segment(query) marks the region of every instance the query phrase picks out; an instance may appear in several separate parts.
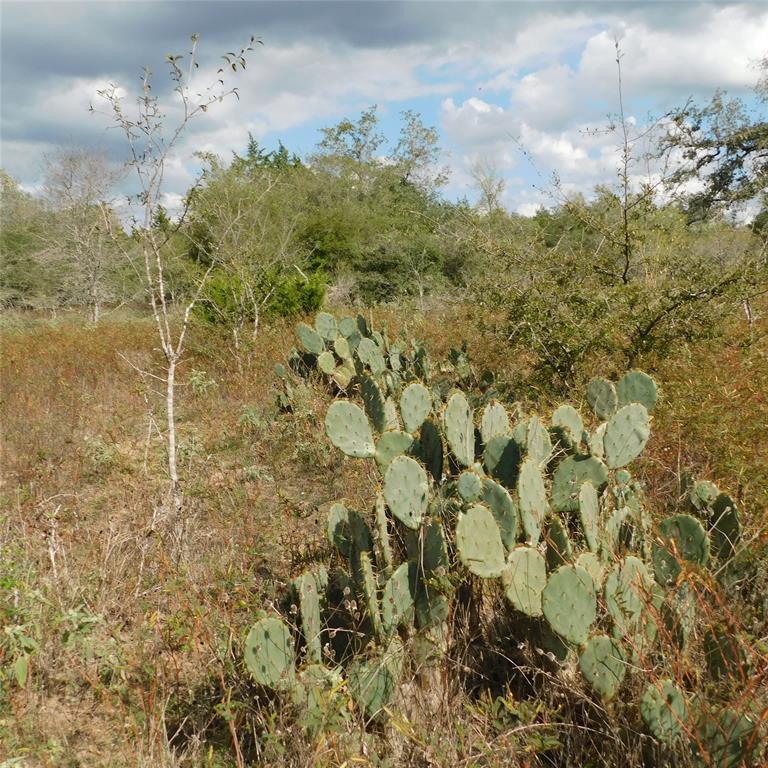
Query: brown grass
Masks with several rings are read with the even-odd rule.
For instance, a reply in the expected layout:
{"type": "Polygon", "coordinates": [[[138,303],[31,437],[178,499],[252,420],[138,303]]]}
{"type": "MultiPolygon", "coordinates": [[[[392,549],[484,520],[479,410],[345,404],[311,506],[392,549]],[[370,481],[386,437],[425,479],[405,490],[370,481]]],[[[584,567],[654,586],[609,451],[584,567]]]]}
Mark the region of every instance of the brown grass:
{"type": "MultiPolygon", "coordinates": [[[[205,393],[188,385],[180,390],[179,419],[187,513],[183,542],[160,504],[164,481],[164,449],[151,422],[162,415],[151,378],[141,376],[134,367],[158,371],[152,324],[143,319],[106,320],[96,329],[73,317],[56,322],[21,323],[2,332],[2,482],[0,489],[0,618],[21,628],[37,647],[23,689],[6,677],[0,697],[0,759],[25,756],[27,766],[235,766],[237,750],[254,746],[253,718],[237,715],[237,707],[249,707],[240,669],[239,638],[258,610],[270,606],[301,563],[324,549],[324,513],[329,503],[343,497],[359,503],[371,498],[376,478],[330,448],[317,427],[325,396],[308,391],[292,416],[276,413],[274,363],[283,360],[294,343],[289,323],[267,325],[254,344],[235,354],[228,338],[195,328],[181,380],[200,370],[213,382],[205,393]]],[[[768,337],[743,347],[738,328],[728,341],[701,345],[658,367],[665,398],[655,417],[655,435],[642,471],[657,509],[678,492],[681,472],[688,467],[734,491],[747,514],[750,537],[765,536],[768,501],[768,337]]],[[[512,383],[525,351],[510,352],[499,338],[479,330],[468,309],[456,304],[425,314],[408,310],[376,312],[394,332],[401,328],[428,343],[436,361],[466,337],[474,366],[499,370],[501,383],[512,383]]],[[[449,723],[457,746],[444,753],[436,731],[411,764],[450,764],[458,749],[469,764],[506,764],[510,737],[491,737],[490,703],[479,702],[449,723]]],[[[275,745],[271,760],[295,764],[338,764],[361,749],[361,733],[351,730],[350,741],[324,745],[322,752],[284,756],[275,745]]],[[[13,663],[10,651],[0,643],[1,668],[13,663]]],[[[281,725],[260,723],[266,732],[278,732],[281,725]]]]}

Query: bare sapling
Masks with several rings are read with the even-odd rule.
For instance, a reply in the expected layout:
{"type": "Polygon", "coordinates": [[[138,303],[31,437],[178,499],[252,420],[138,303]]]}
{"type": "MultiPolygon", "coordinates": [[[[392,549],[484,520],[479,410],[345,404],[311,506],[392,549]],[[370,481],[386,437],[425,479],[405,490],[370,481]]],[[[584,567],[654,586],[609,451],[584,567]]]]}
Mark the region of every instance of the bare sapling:
{"type": "Polygon", "coordinates": [[[198,69],[198,36],[193,34],[191,48],[186,63],[181,55],[166,56],[178,115],[171,121],[151,83],[152,72],[145,67],[141,79],[141,92],[133,104],[126,104],[125,92],[114,82],[97,94],[108,103],[110,117],[125,137],[129,151],[127,164],[137,183],[138,191],[132,199],[134,210],[134,233],[139,246],[140,264],[144,285],[153,316],[160,348],[164,359],[164,406],[166,427],[163,437],[167,454],[168,500],[177,516],[181,516],[184,504],[177,459],[177,372],[184,355],[191,314],[200,297],[212,267],[198,279],[194,290],[181,307],[177,306],[169,290],[166,249],[169,239],[183,228],[190,196],[174,224],[168,228],[159,228],[154,225],[162,213],[166,169],[189,124],[214,105],[231,96],[239,98],[237,88],[225,87],[224,73],[246,68],[246,55],[258,41],[254,38],[238,52],[229,52],[222,57],[227,63],[217,70],[214,81],[201,88],[194,82],[198,69]]]}

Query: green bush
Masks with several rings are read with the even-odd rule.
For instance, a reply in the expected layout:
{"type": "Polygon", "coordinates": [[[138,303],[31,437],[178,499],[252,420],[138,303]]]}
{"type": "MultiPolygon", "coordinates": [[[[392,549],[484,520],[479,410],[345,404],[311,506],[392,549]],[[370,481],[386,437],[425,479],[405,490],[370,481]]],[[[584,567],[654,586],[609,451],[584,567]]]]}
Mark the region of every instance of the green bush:
{"type": "Polygon", "coordinates": [[[208,279],[201,299],[195,306],[196,316],[208,323],[233,327],[254,321],[256,310],[268,317],[290,317],[315,312],[322,306],[327,286],[324,277],[315,273],[305,278],[299,275],[281,278],[276,276],[267,280],[264,286],[249,286],[238,276],[221,269],[213,272],[208,279]],[[252,295],[269,295],[265,303],[257,302],[255,307],[251,299],[252,295]]]}

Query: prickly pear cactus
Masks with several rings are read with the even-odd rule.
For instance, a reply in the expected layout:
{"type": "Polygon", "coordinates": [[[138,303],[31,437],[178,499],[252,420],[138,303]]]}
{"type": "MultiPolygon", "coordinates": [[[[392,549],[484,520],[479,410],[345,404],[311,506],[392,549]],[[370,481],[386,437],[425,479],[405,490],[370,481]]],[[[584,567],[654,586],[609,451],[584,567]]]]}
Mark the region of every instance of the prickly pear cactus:
{"type": "Polygon", "coordinates": [[[275,688],[292,683],[295,675],[294,665],[295,659],[293,638],[287,625],[278,618],[264,618],[254,624],[250,630],[245,640],[244,655],[245,663],[255,682],[260,685],[275,688]]]}
{"type": "Polygon", "coordinates": [[[514,639],[562,663],[561,675],[577,670],[584,688],[606,703],[630,680],[647,686],[633,710],[652,737],[670,749],[698,732],[700,743],[735,760],[743,758],[748,724],[725,706],[711,712],[690,699],[674,682],[666,656],[699,658],[712,680],[734,686],[745,679],[749,661],[738,649],[738,637],[719,623],[697,633],[697,603],[688,575],[714,562],[713,572],[736,557],[741,539],[741,521],[734,501],[710,482],[694,482],[687,492],[684,509],[653,526],[641,488],[628,469],[650,440],[651,412],[658,398],[656,383],[643,372],[631,371],[617,382],[594,378],[585,395],[594,415],[585,418],[569,404],[557,407],[549,420],[503,404],[489,392],[465,392],[459,370],[472,372],[463,349],[448,366],[432,365],[425,347],[415,342],[390,342],[387,333],[373,330],[363,317],[338,319],[321,312],[313,326],[299,325],[300,365],[326,376],[327,392],[341,374],[343,393],[328,409],[325,421],[329,441],[347,456],[368,460],[379,480],[370,518],[337,503],[330,508],[327,533],[337,560],[347,561],[328,581],[311,572],[296,579],[301,619],[292,629],[277,618],[257,621],[245,641],[246,664],[257,682],[275,688],[294,685],[294,632],[314,670],[339,647],[334,674],[344,674],[347,689],[363,718],[382,720],[394,700],[407,652],[420,667],[425,644],[439,660],[453,615],[466,615],[458,603],[470,596],[479,605],[495,595],[494,611],[509,611],[520,634],[514,639]],[[320,648],[320,637],[330,641],[335,633],[321,624],[330,617],[350,640],[320,648]],[[715,730],[721,719],[736,735],[718,739],[715,730]],[[454,378],[428,381],[428,377],[450,370],[454,378]],[[660,676],[644,680],[649,668],[660,676]]]}

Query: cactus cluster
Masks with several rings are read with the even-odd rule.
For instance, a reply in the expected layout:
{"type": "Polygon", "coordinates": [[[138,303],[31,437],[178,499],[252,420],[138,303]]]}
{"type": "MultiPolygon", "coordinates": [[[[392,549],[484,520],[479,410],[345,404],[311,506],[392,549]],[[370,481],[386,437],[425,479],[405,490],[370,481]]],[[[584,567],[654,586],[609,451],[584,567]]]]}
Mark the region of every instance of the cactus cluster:
{"type": "MultiPolygon", "coordinates": [[[[572,649],[585,686],[604,701],[614,697],[639,657],[663,653],[658,641],[660,621],[683,627],[685,574],[713,562],[719,567],[735,554],[742,529],[735,503],[711,484],[695,483],[690,490],[686,511],[667,517],[655,531],[640,487],[627,468],[645,449],[658,390],[652,378],[634,370],[615,383],[599,378],[589,384],[586,396],[594,416],[587,419],[569,404],[558,407],[549,422],[487,397],[478,404],[465,391],[430,386],[428,357],[422,347],[397,348],[364,323],[320,313],[313,327],[299,325],[304,364],[310,360],[344,391],[359,398],[364,407],[343,399],[332,402],[324,421],[331,443],[351,459],[374,459],[381,473],[381,491],[369,516],[334,504],[329,514],[328,537],[344,563],[331,573],[303,574],[297,581],[301,642],[307,662],[343,666],[349,692],[367,718],[379,717],[391,702],[406,664],[409,638],[440,636],[459,592],[456,585],[477,579],[500,585],[499,595],[519,624],[522,642],[533,624],[548,631],[561,659],[572,649]],[[330,640],[339,621],[353,624],[362,640],[339,649],[330,640]]],[[[638,712],[651,736],[667,744],[693,730],[702,715],[693,699],[669,678],[651,682],[638,704],[638,712]]],[[[277,687],[293,677],[293,646],[287,639],[287,625],[275,618],[256,623],[246,642],[246,661],[257,683],[277,687]]],[[[744,662],[724,628],[712,628],[709,644],[713,676],[730,674],[744,662]]],[[[730,740],[719,749],[738,749],[730,740]]]]}

